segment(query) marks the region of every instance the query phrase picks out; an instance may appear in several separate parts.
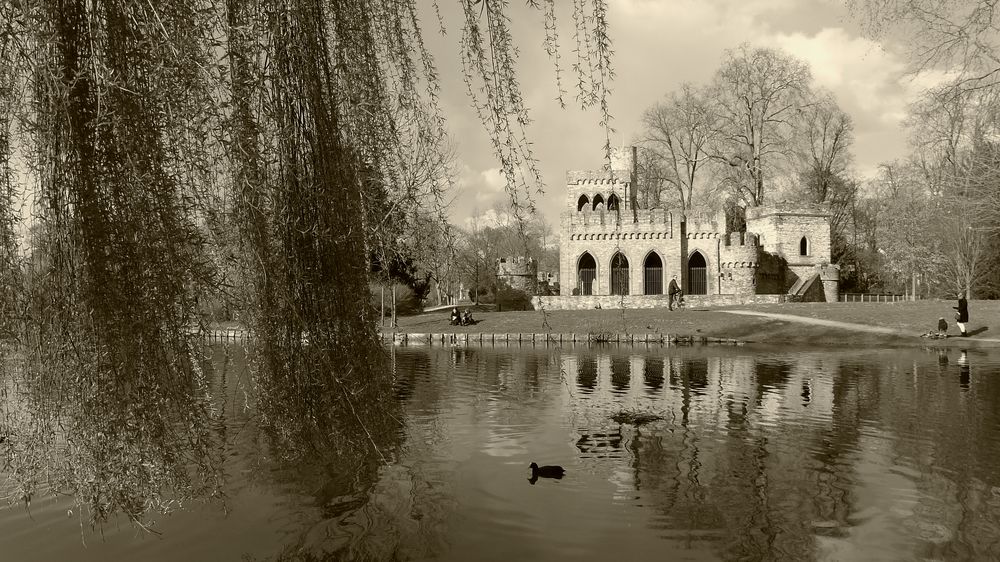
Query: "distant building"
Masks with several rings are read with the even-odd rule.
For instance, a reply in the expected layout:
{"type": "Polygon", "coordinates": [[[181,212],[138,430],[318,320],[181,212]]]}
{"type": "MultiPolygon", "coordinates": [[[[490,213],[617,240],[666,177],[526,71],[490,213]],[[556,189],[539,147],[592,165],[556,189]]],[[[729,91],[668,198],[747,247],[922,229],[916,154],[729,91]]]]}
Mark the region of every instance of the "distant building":
{"type": "Polygon", "coordinates": [[[536,295],[538,291],[538,276],[537,261],[531,258],[521,257],[510,257],[497,259],[497,276],[498,280],[517,290],[523,291],[529,295],[536,295]]]}
{"type": "Polygon", "coordinates": [[[567,173],[567,191],[560,229],[560,294],[535,301],[547,309],[627,306],[653,308],[667,305],[666,288],[674,274],[688,302],[706,304],[727,304],[749,302],[822,301],[835,302],[838,298],[839,268],[831,264],[830,211],[826,205],[773,205],[747,209],[746,231],[728,232],[725,214],[695,210],[639,209],[636,203],[636,191],[630,167],[620,152],[613,162],[612,171],[571,171],[567,173]]]}

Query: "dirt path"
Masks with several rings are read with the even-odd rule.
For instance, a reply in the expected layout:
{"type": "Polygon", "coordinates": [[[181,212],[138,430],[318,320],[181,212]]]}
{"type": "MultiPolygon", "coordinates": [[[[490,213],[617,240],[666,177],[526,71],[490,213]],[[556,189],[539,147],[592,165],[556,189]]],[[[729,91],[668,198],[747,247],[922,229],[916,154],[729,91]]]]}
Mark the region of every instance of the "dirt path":
{"type": "MultiPolygon", "coordinates": [[[[860,332],[864,332],[909,337],[920,337],[919,333],[862,324],[813,318],[809,317],[786,314],[739,310],[719,310],[726,313],[749,316],[765,317],[778,320],[830,327],[860,332]]],[[[1000,339],[976,337],[973,341],[1000,343],[1000,339]]],[[[953,339],[956,336],[948,336],[953,339]]]]}

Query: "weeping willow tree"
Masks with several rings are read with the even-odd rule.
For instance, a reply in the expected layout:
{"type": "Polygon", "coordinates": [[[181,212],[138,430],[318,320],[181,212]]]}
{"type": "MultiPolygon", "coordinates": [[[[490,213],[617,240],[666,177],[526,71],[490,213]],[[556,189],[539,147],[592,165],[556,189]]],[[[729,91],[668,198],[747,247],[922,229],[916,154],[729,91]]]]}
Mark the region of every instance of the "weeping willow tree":
{"type": "MultiPolygon", "coordinates": [[[[408,224],[399,208],[426,195],[407,188],[415,139],[439,151],[445,125],[438,107],[438,73],[424,45],[417,1],[335,0],[15,0],[0,4],[0,263],[4,287],[0,311],[25,310],[2,318],[11,324],[9,362],[23,377],[7,384],[40,408],[8,408],[7,426],[20,428],[6,442],[9,466],[37,465],[59,448],[75,462],[58,474],[32,473],[76,492],[100,520],[119,510],[138,521],[146,509],[163,503],[163,490],[202,490],[219,482],[210,431],[216,415],[207,394],[201,343],[192,336],[199,297],[232,285],[250,340],[261,422],[282,457],[292,460],[318,455],[355,459],[358,466],[387,461],[396,432],[391,371],[383,362],[367,285],[370,256],[394,251],[408,224]],[[33,203],[33,249],[24,277],[17,265],[15,187],[21,183],[33,203]],[[190,461],[176,451],[198,451],[190,461]]],[[[539,178],[526,133],[530,120],[518,86],[510,4],[500,0],[457,0],[464,80],[500,162],[514,209],[531,212],[539,178]]],[[[578,103],[599,108],[610,139],[607,83],[613,78],[604,0],[572,0],[578,103]]],[[[559,61],[555,0],[534,0],[526,5],[542,15],[548,53],[559,61]]],[[[42,481],[24,477],[18,493],[29,499],[42,481]]]]}
{"type": "MultiPolygon", "coordinates": [[[[191,167],[202,160],[204,130],[197,119],[211,102],[211,83],[200,79],[209,62],[207,2],[176,2],[173,10],[160,11],[152,3],[74,1],[5,3],[0,9],[3,43],[3,99],[5,133],[18,132],[19,159],[7,145],[1,153],[0,170],[21,161],[35,205],[34,258],[28,265],[23,307],[8,361],[17,377],[5,381],[6,453],[16,495],[27,502],[45,488],[75,495],[97,521],[122,511],[137,522],[150,507],[169,505],[164,490],[176,501],[219,480],[221,459],[210,452],[209,437],[216,416],[206,394],[198,344],[188,332],[197,295],[214,281],[203,253],[205,238],[199,225],[197,171],[191,167]]],[[[0,237],[5,256],[18,250],[15,239],[8,233],[0,237]]],[[[5,189],[0,214],[10,216],[15,194],[5,189]]]]}

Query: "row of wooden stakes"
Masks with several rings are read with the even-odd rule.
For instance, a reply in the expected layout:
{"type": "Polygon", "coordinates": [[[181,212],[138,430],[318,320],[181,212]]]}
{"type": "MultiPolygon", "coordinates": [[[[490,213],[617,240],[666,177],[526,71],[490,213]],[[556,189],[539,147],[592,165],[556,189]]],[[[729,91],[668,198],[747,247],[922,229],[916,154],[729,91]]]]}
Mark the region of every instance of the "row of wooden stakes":
{"type": "Polygon", "coordinates": [[[541,346],[573,344],[599,344],[603,343],[630,344],[688,345],[699,344],[715,344],[742,345],[746,342],[735,339],[661,334],[586,333],[588,334],[564,333],[424,333],[382,332],[382,339],[398,345],[419,344],[440,345],[467,344],[489,345],[510,344],[541,346]]]}

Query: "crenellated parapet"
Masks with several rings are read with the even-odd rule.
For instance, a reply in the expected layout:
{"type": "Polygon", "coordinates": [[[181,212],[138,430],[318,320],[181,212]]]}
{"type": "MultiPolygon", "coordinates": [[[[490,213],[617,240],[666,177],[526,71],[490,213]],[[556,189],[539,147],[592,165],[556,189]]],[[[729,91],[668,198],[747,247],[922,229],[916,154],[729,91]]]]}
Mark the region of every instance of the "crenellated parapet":
{"type": "Polygon", "coordinates": [[[688,231],[685,235],[687,239],[693,240],[698,239],[718,239],[723,237],[722,233],[709,231],[692,232],[688,231]]]}
{"type": "Polygon", "coordinates": [[[725,214],[705,209],[695,208],[684,210],[683,217],[685,224],[685,230],[689,239],[702,239],[709,238],[714,239],[719,238],[719,235],[725,232],[725,214]]]}
{"type": "Polygon", "coordinates": [[[663,209],[650,209],[633,212],[629,210],[614,211],[585,209],[580,211],[565,211],[562,216],[562,229],[564,234],[569,236],[568,240],[591,239],[608,239],[631,240],[673,238],[679,234],[675,232],[677,223],[674,215],[663,209]]]}
{"type": "Polygon", "coordinates": [[[579,170],[567,172],[567,186],[581,185],[602,186],[609,186],[617,184],[625,184],[629,182],[630,178],[629,173],[621,171],[613,173],[601,170],[579,170]]]}
{"type": "Polygon", "coordinates": [[[787,215],[824,217],[828,217],[831,215],[829,204],[823,203],[818,204],[778,202],[773,204],[762,206],[746,208],[746,218],[748,221],[760,219],[770,216],[777,215],[787,215]]]}
{"type": "Polygon", "coordinates": [[[535,294],[537,287],[537,280],[538,268],[536,259],[521,256],[512,257],[498,258],[496,263],[498,279],[505,282],[513,288],[535,294]]]}
{"type": "Polygon", "coordinates": [[[726,239],[727,243],[726,244],[727,247],[740,247],[745,246],[754,247],[758,247],[758,238],[756,234],[747,232],[732,232],[727,235],[726,239]]]}
{"type": "Polygon", "coordinates": [[[569,234],[569,241],[625,241],[648,240],[665,240],[671,238],[670,233],[665,231],[655,232],[604,232],[582,233],[573,233],[569,234]]]}

